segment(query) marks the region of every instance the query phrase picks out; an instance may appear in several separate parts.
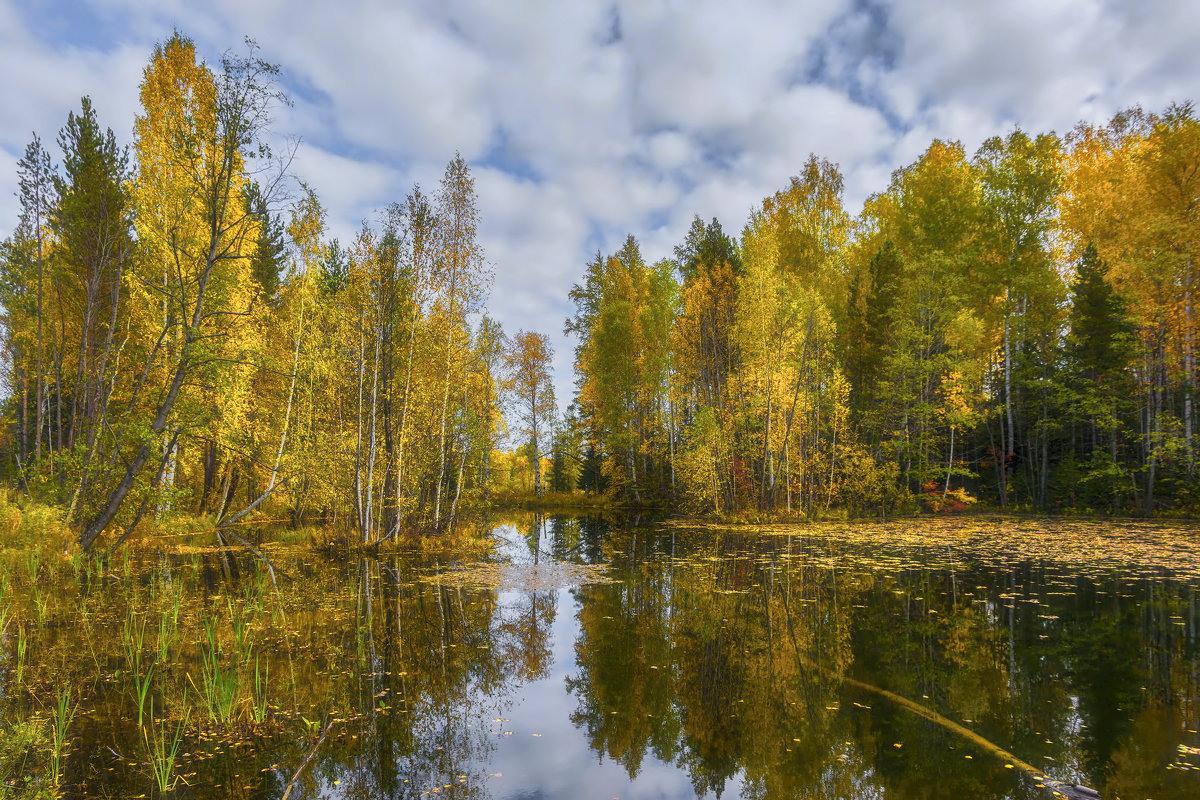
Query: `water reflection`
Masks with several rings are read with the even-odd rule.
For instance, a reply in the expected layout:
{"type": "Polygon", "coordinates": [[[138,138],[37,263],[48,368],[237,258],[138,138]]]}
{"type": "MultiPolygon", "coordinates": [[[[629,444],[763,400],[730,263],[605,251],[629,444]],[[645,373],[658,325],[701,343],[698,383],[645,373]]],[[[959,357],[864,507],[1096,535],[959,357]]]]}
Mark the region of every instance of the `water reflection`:
{"type": "Polygon", "coordinates": [[[885,691],[916,701],[935,715],[961,724],[1058,779],[1097,785],[1113,796],[1194,797],[1200,786],[1179,764],[1196,740],[1195,583],[1154,568],[1133,576],[1083,577],[1077,569],[1017,559],[1007,564],[961,552],[942,564],[905,563],[825,537],[772,537],[764,539],[683,532],[629,536],[609,553],[628,583],[581,589],[579,676],[571,685],[580,702],[574,717],[597,749],[626,765],[632,778],[647,755],[687,768],[697,793],[719,792],[738,774],[747,795],[801,797],[1048,796],[995,754],[936,722],[886,700],[885,691]]]}
{"type": "MultiPolygon", "coordinates": [[[[286,578],[277,592],[255,562],[233,553],[138,554],[100,574],[80,564],[38,562],[10,553],[1,585],[7,622],[0,644],[0,724],[49,723],[56,691],[66,686],[80,699],[62,784],[67,796],[122,797],[156,793],[148,764],[154,757],[139,717],[139,691],[147,686],[143,715],[175,726],[189,708],[174,796],[279,798],[306,757],[290,797],[801,797],[1050,797],[1022,768],[1101,789],[1105,797],[1183,798],[1197,796],[1197,570],[1180,542],[1188,533],[1160,527],[1106,533],[1120,558],[1085,525],[1014,533],[1002,523],[984,525],[976,538],[929,527],[880,541],[878,531],[809,526],[745,534],[658,524],[529,514],[493,527],[494,549],[429,547],[375,559],[274,550],[286,578]],[[546,570],[564,564],[605,564],[608,582],[587,571],[546,570]],[[1053,544],[1087,540],[1086,554],[1053,544]],[[479,563],[507,564],[502,574],[479,563]]],[[[45,741],[29,746],[14,785],[44,786],[48,763],[45,741]]]]}

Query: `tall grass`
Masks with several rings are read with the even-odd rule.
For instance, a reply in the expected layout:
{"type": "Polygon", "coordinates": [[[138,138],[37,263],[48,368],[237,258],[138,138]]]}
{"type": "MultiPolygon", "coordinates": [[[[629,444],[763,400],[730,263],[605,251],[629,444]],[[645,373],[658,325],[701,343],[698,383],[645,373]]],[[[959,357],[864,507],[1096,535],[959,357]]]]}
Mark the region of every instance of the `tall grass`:
{"type": "MultiPolygon", "coordinates": [[[[138,710],[138,723],[139,727],[142,725],[143,713],[152,683],[155,664],[152,662],[144,676],[137,672],[132,673],[138,710]]],[[[152,704],[153,700],[150,698],[152,704]]]]}
{"type": "Polygon", "coordinates": [[[147,622],[146,617],[138,618],[131,606],[126,613],[124,643],[126,659],[126,666],[132,682],[138,711],[138,726],[142,725],[147,698],[149,697],[156,661],[152,659],[144,666],[144,656],[147,622]]]}

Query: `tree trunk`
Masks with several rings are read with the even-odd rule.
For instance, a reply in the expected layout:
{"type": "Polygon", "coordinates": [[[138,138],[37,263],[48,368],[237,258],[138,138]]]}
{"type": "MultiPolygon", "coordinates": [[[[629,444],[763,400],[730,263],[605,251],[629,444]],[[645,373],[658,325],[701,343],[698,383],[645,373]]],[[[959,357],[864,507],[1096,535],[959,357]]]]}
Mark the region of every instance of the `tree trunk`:
{"type": "Polygon", "coordinates": [[[464,441],[461,448],[460,461],[458,469],[455,494],[451,506],[449,518],[449,524],[453,525],[456,519],[457,506],[460,498],[463,481],[463,475],[467,451],[466,442],[464,441]]]}
{"type": "Polygon", "coordinates": [[[417,316],[415,310],[411,322],[408,349],[406,373],[400,428],[398,436],[395,493],[396,517],[393,530],[388,534],[392,536],[398,535],[402,517],[402,510],[404,506],[402,501],[404,464],[404,454],[407,431],[407,423],[410,400],[411,381],[417,316]]]}
{"type": "Polygon", "coordinates": [[[1184,331],[1184,367],[1185,375],[1184,398],[1184,432],[1187,475],[1195,477],[1195,466],[1193,406],[1196,389],[1193,318],[1192,281],[1191,269],[1192,261],[1190,256],[1191,242],[1188,246],[1189,255],[1186,260],[1184,302],[1185,324],[1184,331]]]}
{"type": "Polygon", "coordinates": [[[454,322],[453,317],[453,296],[455,289],[453,280],[450,291],[450,311],[447,317],[446,354],[442,407],[440,417],[440,429],[439,448],[440,458],[438,478],[435,493],[435,504],[434,525],[435,529],[440,525],[440,519],[442,488],[445,478],[446,456],[446,419],[448,411],[448,406],[451,366],[453,355],[452,351],[454,322]]]}
{"type": "Polygon", "coordinates": [[[374,497],[373,490],[373,474],[376,454],[377,434],[376,416],[379,364],[382,339],[382,329],[376,335],[372,390],[372,403],[369,421],[370,427],[370,437],[367,476],[367,488],[365,522],[362,540],[364,544],[370,543],[372,537],[371,522],[372,506],[374,497]]]}
{"type": "Polygon", "coordinates": [[[943,493],[943,507],[950,487],[952,469],[954,452],[955,438],[955,426],[951,424],[950,430],[949,453],[947,463],[947,470],[945,483],[943,493]]]}
{"type": "Polygon", "coordinates": [[[362,462],[363,390],[363,386],[365,375],[365,333],[360,327],[360,348],[358,360],[358,387],[356,423],[355,461],[354,465],[355,481],[355,508],[360,539],[365,540],[369,520],[366,518],[362,482],[362,462]]]}
{"type": "Polygon", "coordinates": [[[1004,360],[1005,408],[1007,427],[1007,439],[1003,456],[1004,467],[1001,488],[1001,507],[1007,507],[1007,485],[1009,460],[1015,453],[1015,430],[1012,398],[1011,375],[1010,320],[1006,310],[1004,329],[1004,360]]]}
{"type": "MultiPolygon", "coordinates": [[[[150,436],[146,438],[132,461],[128,462],[124,475],[114,489],[109,493],[106,504],[84,527],[79,540],[82,551],[87,551],[117,514],[121,505],[131,488],[137,475],[145,465],[150,455],[152,447],[156,445],[166,426],[175,401],[187,375],[190,364],[190,338],[177,365],[165,399],[160,405],[151,426],[150,436]]],[[[201,298],[206,281],[201,281],[201,298]]]]}
{"type": "Polygon", "coordinates": [[[39,199],[35,221],[37,228],[37,237],[36,241],[38,268],[37,293],[37,334],[36,375],[35,450],[34,460],[36,465],[40,466],[41,458],[41,443],[43,424],[43,405],[45,398],[45,384],[43,362],[43,300],[44,266],[42,234],[41,204],[39,199]]]}
{"type": "MultiPolygon", "coordinates": [[[[290,425],[290,415],[292,408],[299,360],[300,346],[303,338],[304,324],[304,308],[302,304],[300,313],[294,353],[293,368],[289,389],[289,393],[285,411],[285,418],[279,446],[269,482],[264,492],[251,502],[241,511],[227,518],[218,518],[217,529],[229,527],[249,514],[272,494],[275,487],[282,457],[288,437],[290,425]]],[[[298,498],[296,519],[298,523],[300,503],[298,498]]]]}

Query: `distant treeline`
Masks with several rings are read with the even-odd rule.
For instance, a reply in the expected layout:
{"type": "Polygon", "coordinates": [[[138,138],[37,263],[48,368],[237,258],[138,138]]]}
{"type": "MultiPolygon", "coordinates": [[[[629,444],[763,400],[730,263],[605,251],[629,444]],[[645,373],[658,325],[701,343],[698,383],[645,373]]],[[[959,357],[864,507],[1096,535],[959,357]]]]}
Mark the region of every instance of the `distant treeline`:
{"type": "Polygon", "coordinates": [[[843,208],[843,179],[836,165],[812,156],[799,175],[753,210],[738,240],[698,218],[672,258],[648,265],[632,236],[614,256],[597,255],[571,294],[577,310],[565,327],[578,338],[575,361],[579,391],[573,419],[581,485],[639,500],[667,501],[698,512],[821,514],[838,507],[858,512],[955,509],[982,499],[999,507],[1127,513],[1200,510],[1196,463],[1196,293],[1200,225],[1200,127],[1189,103],[1155,114],[1130,109],[1102,127],[1081,124],[1065,137],[1014,132],[988,141],[970,158],[960,143],[935,141],[916,162],[895,172],[888,189],[871,197],[856,218],[843,208]]]}

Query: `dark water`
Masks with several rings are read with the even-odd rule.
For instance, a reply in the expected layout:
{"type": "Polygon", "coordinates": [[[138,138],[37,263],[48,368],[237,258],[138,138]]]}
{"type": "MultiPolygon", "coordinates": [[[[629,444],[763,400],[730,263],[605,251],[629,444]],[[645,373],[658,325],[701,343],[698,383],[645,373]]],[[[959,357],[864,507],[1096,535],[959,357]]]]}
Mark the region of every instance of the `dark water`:
{"type": "MultiPolygon", "coordinates": [[[[370,560],[276,547],[279,594],[254,560],[205,552],[137,553],[97,574],[82,564],[11,553],[4,556],[0,672],[2,724],[50,731],[62,690],[79,706],[68,726],[58,781],[67,797],[162,796],[152,765],[181,730],[166,796],[279,798],[299,769],[291,797],[687,798],[692,796],[767,798],[1050,798],[1041,778],[1090,785],[1109,798],[1200,797],[1200,649],[1196,600],[1200,563],[1191,529],[1157,525],[983,521],[780,527],[750,532],[531,516],[493,527],[494,549],[429,547],[370,560]]],[[[43,737],[0,764],[1,797],[50,792],[52,741],[43,737]]]]}

